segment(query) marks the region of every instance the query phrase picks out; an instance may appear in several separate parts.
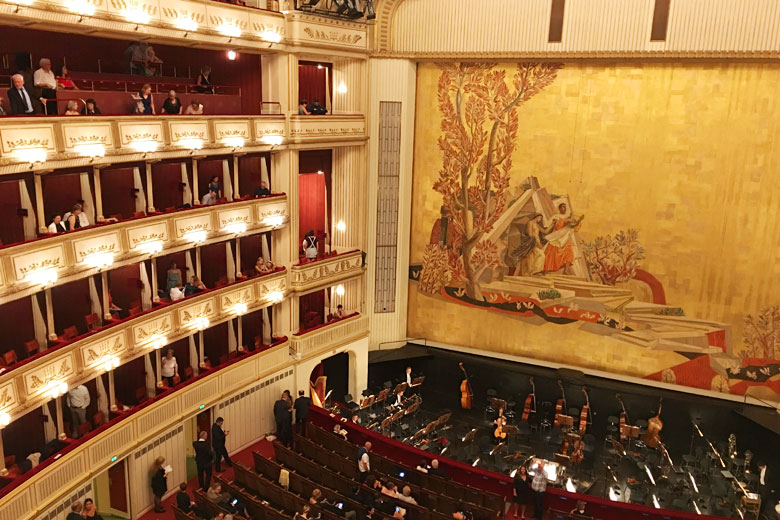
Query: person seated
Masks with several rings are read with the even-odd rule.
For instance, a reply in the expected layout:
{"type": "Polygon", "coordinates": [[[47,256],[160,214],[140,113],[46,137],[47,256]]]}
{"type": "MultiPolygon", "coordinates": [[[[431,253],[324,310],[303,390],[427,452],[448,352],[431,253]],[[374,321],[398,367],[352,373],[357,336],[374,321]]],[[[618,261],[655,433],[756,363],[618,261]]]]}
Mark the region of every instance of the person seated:
{"type": "Polygon", "coordinates": [[[65,225],[66,230],[73,230],[82,227],[81,224],[80,214],[82,213],[82,205],[77,203],[72,207],[71,211],[64,215],[65,225]]]}
{"type": "Polygon", "coordinates": [[[210,79],[211,71],[211,66],[204,66],[201,71],[197,79],[196,85],[194,88],[195,92],[213,94],[214,90],[210,79]]]}
{"type": "Polygon", "coordinates": [[[183,112],[183,107],[180,99],[176,96],[176,92],[170,89],[168,98],[166,98],[162,108],[162,113],[172,115],[179,115],[183,112]]]}
{"type": "Polygon", "coordinates": [[[228,502],[231,498],[229,492],[223,492],[222,488],[220,483],[213,483],[209,488],[206,494],[206,498],[212,502],[219,504],[224,504],[228,502]]]}
{"type": "Polygon", "coordinates": [[[345,312],[342,304],[337,304],[337,309],[333,316],[334,320],[337,320],[342,319],[346,317],[346,313],[345,312]]]}
{"type": "Polygon", "coordinates": [[[322,496],[321,490],[319,488],[315,488],[312,492],[310,497],[309,500],[309,504],[314,505],[316,505],[325,500],[322,496]]]}
{"type": "Polygon", "coordinates": [[[163,60],[156,56],[156,53],[154,49],[151,45],[146,44],[147,49],[146,56],[146,65],[147,69],[146,71],[146,75],[157,75],[161,65],[164,63],[163,60]]]}
{"type": "Polygon", "coordinates": [[[435,458],[431,463],[428,473],[432,475],[437,476],[448,480],[451,478],[443,470],[439,469],[439,461],[435,458]]]}
{"type": "Polygon", "coordinates": [[[299,102],[298,110],[298,114],[301,115],[310,115],[310,113],[307,108],[308,102],[304,99],[299,102]]]}
{"type": "Polygon", "coordinates": [[[66,520],[82,520],[81,511],[82,513],[82,504],[80,501],[76,501],[71,504],[71,512],[67,514],[66,520]]]}
{"type": "Polygon", "coordinates": [[[271,195],[270,189],[267,187],[267,183],[265,181],[261,181],[259,187],[255,189],[254,194],[254,198],[266,197],[271,195]]]}
{"type": "Polygon", "coordinates": [[[473,520],[473,513],[464,508],[461,504],[457,511],[452,513],[452,518],[455,520],[473,520]]]}
{"type": "Polygon", "coordinates": [[[176,495],[176,501],[177,507],[185,513],[189,513],[193,509],[194,503],[190,497],[187,492],[187,485],[184,481],[179,486],[179,490],[176,495]]]}
{"type": "Polygon", "coordinates": [[[328,113],[327,109],[324,106],[320,104],[320,100],[316,97],[313,102],[307,106],[308,112],[312,115],[324,115],[328,113]]]}
{"type": "Polygon", "coordinates": [[[3,100],[2,96],[0,96],[0,116],[5,116],[6,114],[5,110],[2,106],[3,100]]]}
{"type": "Polygon", "coordinates": [[[215,205],[217,202],[217,196],[215,192],[209,191],[203,196],[201,200],[201,204],[205,206],[215,205]]]}
{"type": "Polygon", "coordinates": [[[185,297],[207,290],[207,288],[203,282],[196,276],[192,276],[189,282],[185,285],[184,293],[185,297]]]}
{"type": "Polygon", "coordinates": [[[209,192],[214,192],[218,199],[222,198],[223,194],[220,182],[219,181],[219,177],[220,176],[216,175],[211,178],[207,188],[209,192]]]}
{"type": "Polygon", "coordinates": [[[416,468],[416,470],[424,473],[428,473],[428,466],[426,460],[422,459],[418,464],[416,468]]]}
{"type": "Polygon", "coordinates": [[[581,500],[578,500],[574,509],[573,508],[570,512],[571,515],[579,515],[583,516],[587,515],[586,510],[586,505],[585,501],[581,500]]]}
{"type": "Polygon", "coordinates": [[[81,115],[80,111],[78,109],[78,105],[77,101],[73,100],[69,100],[67,103],[66,108],[64,115],[68,116],[81,115]]]}
{"type": "Polygon", "coordinates": [[[100,109],[99,109],[95,100],[91,98],[86,99],[84,108],[82,110],[82,115],[100,115],[101,113],[100,109]]]}
{"type": "Polygon", "coordinates": [[[23,74],[14,74],[11,78],[12,84],[12,88],[8,89],[7,95],[9,102],[11,115],[32,115],[42,113],[41,99],[37,97],[33,94],[32,85],[26,85],[23,74]]]}
{"type": "Polygon", "coordinates": [[[66,230],[65,226],[62,222],[62,217],[59,215],[54,215],[51,220],[51,222],[48,227],[48,231],[51,233],[58,233],[65,232],[66,230]]]}
{"type": "Polygon", "coordinates": [[[83,509],[81,515],[86,520],[103,520],[102,516],[98,512],[92,498],[85,498],[83,509]]]}
{"type": "Polygon", "coordinates": [[[169,293],[169,297],[172,303],[185,298],[185,294],[183,288],[180,286],[175,286],[170,289],[169,293]]]}
{"type": "Polygon", "coordinates": [[[258,258],[255,266],[255,270],[258,275],[262,275],[267,274],[275,270],[274,264],[270,261],[265,261],[262,256],[258,258]]]}
{"type": "Polygon", "coordinates": [[[185,115],[202,115],[204,106],[197,101],[193,99],[190,104],[185,111],[185,115]]]}
{"type": "Polygon", "coordinates": [[[56,77],[57,84],[57,88],[60,90],[68,89],[73,90],[79,90],[73,81],[69,76],[69,72],[66,66],[64,65],[59,69],[59,73],[56,77]]]}
{"type": "Polygon", "coordinates": [[[109,312],[114,319],[119,319],[123,317],[123,313],[126,316],[128,313],[124,313],[122,308],[118,307],[113,301],[110,291],[108,295],[109,307],[109,312]]]}
{"type": "Polygon", "coordinates": [[[142,86],[138,94],[136,109],[137,113],[147,115],[155,115],[155,109],[153,101],[151,85],[147,83],[142,86]]]}
{"type": "Polygon", "coordinates": [[[396,494],[396,499],[412,504],[416,505],[417,503],[416,499],[411,496],[411,489],[408,485],[403,487],[402,494],[396,494]]]}
{"type": "Polygon", "coordinates": [[[397,485],[389,481],[386,486],[384,484],[379,492],[383,494],[392,498],[397,498],[397,485]]]}
{"type": "Polygon", "coordinates": [[[310,506],[304,504],[300,512],[297,512],[294,516],[294,520],[309,520],[309,518],[310,506]]]}

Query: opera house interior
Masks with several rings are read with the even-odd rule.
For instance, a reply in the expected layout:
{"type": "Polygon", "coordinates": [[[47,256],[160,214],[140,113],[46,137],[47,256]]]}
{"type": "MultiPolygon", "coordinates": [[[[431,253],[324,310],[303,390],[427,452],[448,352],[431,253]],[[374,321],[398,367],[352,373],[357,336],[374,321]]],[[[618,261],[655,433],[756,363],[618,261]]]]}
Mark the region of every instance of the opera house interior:
{"type": "Polygon", "coordinates": [[[0,519],[17,520],[608,520],[780,519],[780,1],[768,0],[0,0],[0,519]]]}

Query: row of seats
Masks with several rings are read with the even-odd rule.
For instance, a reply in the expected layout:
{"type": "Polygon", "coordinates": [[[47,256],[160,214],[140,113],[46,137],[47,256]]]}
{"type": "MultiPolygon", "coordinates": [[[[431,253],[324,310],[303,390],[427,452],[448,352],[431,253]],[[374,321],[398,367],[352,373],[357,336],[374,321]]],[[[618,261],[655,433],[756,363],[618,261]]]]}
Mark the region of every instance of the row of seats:
{"type": "MultiPolygon", "coordinates": [[[[465,501],[475,506],[475,516],[480,509],[491,514],[502,507],[504,500],[502,496],[474,488],[432,475],[416,471],[410,471],[404,466],[372,452],[371,457],[372,468],[386,475],[397,475],[403,471],[406,475],[404,482],[455,500],[465,501]]],[[[345,458],[355,458],[357,447],[348,441],[314,425],[309,425],[308,432],[315,446],[330,450],[345,458]]]]}

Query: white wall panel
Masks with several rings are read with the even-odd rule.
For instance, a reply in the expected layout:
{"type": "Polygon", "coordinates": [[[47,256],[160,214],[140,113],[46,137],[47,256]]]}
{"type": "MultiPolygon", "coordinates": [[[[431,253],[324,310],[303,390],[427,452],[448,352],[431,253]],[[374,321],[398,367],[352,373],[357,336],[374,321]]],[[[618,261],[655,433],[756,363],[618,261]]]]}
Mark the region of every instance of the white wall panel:
{"type": "Polygon", "coordinates": [[[91,478],[84,482],[80,483],[71,491],[66,494],[44,513],[35,518],[38,520],[64,520],[71,511],[70,505],[77,500],[83,502],[85,498],[90,498],[95,499],[92,480],[91,478]]]}
{"type": "Polygon", "coordinates": [[[128,457],[130,500],[132,517],[136,517],[153,506],[153,497],[150,485],[153,465],[156,458],[162,455],[166,460],[166,464],[171,466],[173,471],[168,476],[167,481],[169,493],[175,490],[179,483],[186,480],[185,440],[184,425],[179,425],[163,432],[149,441],[128,457]]]}

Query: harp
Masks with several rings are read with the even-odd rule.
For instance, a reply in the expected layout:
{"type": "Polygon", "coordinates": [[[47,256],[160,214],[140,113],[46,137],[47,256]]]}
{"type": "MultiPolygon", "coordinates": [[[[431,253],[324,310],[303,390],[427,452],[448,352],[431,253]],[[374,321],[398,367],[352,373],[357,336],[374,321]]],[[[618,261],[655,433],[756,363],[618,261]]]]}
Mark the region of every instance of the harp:
{"type": "Polygon", "coordinates": [[[313,405],[315,405],[319,407],[323,407],[325,399],[326,393],[326,384],[327,376],[319,376],[314,382],[310,382],[310,393],[313,405]]]}

